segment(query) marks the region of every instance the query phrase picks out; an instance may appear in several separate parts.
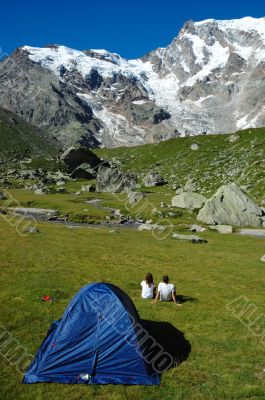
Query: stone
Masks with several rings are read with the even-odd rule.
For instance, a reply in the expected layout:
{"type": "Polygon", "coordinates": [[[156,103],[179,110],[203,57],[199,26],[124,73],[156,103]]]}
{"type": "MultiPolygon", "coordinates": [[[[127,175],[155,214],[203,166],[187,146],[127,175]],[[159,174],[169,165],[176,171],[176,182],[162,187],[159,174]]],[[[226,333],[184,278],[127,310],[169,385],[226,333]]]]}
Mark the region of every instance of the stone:
{"type": "Polygon", "coordinates": [[[207,243],[207,240],[199,237],[200,236],[192,235],[186,235],[174,233],[172,236],[175,239],[188,241],[194,243],[207,243]]]}
{"type": "Polygon", "coordinates": [[[239,138],[239,136],[235,134],[231,134],[233,135],[229,135],[229,139],[228,139],[230,143],[232,143],[236,142],[239,138]]]}
{"type": "Polygon", "coordinates": [[[145,230],[150,231],[155,230],[164,231],[165,229],[165,227],[157,224],[145,223],[138,226],[138,231],[143,231],[145,230]]]}
{"type": "Polygon", "coordinates": [[[262,219],[263,211],[256,203],[245,194],[241,190],[235,183],[230,183],[218,189],[216,193],[210,198],[200,210],[197,217],[198,220],[208,225],[216,225],[249,226],[253,227],[262,226],[262,219]]]}
{"type": "Polygon", "coordinates": [[[195,225],[193,225],[188,229],[192,232],[202,232],[207,230],[206,228],[199,225],[193,224],[195,225]]]}
{"type": "Polygon", "coordinates": [[[95,155],[92,151],[84,147],[78,147],[72,146],[66,150],[61,154],[60,158],[64,163],[66,165],[73,171],[75,169],[80,165],[86,163],[84,164],[89,164],[91,168],[93,168],[101,164],[102,160],[95,155]]]}
{"type": "Polygon", "coordinates": [[[203,206],[207,200],[205,197],[199,194],[191,192],[187,193],[188,192],[184,192],[178,195],[177,195],[172,198],[172,206],[175,207],[192,210],[197,210],[203,207],[203,206]]]}
{"type": "Polygon", "coordinates": [[[165,184],[165,182],[164,180],[158,173],[151,171],[143,178],[143,182],[144,186],[149,187],[157,186],[161,186],[165,184]]]}
{"type": "Polygon", "coordinates": [[[34,226],[26,228],[24,232],[26,233],[33,234],[39,233],[39,229],[37,227],[34,226]]]}
{"type": "Polygon", "coordinates": [[[43,195],[48,193],[48,190],[44,188],[37,188],[34,192],[35,195],[43,195]]]}
{"type": "Polygon", "coordinates": [[[185,192],[196,192],[197,190],[197,183],[192,179],[188,179],[185,184],[184,189],[185,192]]]}
{"type": "Polygon", "coordinates": [[[128,203],[132,205],[134,205],[138,203],[143,199],[145,195],[141,192],[136,192],[130,191],[128,194],[128,203]]]}
{"type": "Polygon", "coordinates": [[[265,253],[260,259],[260,261],[265,263],[265,253]]]}
{"type": "Polygon", "coordinates": [[[190,148],[192,149],[190,150],[197,151],[199,149],[199,145],[195,143],[193,143],[194,144],[191,144],[190,148]]]}
{"type": "Polygon", "coordinates": [[[84,163],[80,165],[70,174],[71,178],[76,179],[88,179],[88,180],[97,178],[96,177],[96,172],[89,164],[85,163],[84,163]]]}
{"type": "Polygon", "coordinates": [[[96,192],[123,193],[128,193],[134,189],[137,181],[136,175],[121,172],[116,168],[110,168],[103,165],[100,166],[97,174],[96,187],[96,192]]]}
{"type": "Polygon", "coordinates": [[[95,185],[83,185],[81,188],[81,192],[95,192],[96,190],[96,189],[95,185]]]}
{"type": "Polygon", "coordinates": [[[180,188],[177,188],[175,192],[177,195],[178,195],[184,192],[184,190],[181,186],[180,188]]]}
{"type": "Polygon", "coordinates": [[[62,180],[60,180],[56,182],[57,187],[58,186],[62,186],[66,184],[66,182],[62,180]]]}
{"type": "Polygon", "coordinates": [[[212,225],[208,227],[211,228],[209,229],[215,230],[222,234],[228,234],[233,233],[233,227],[230,225],[212,225]]]}
{"type": "Polygon", "coordinates": [[[0,200],[5,200],[6,198],[5,194],[1,191],[0,192],[0,200]]]}

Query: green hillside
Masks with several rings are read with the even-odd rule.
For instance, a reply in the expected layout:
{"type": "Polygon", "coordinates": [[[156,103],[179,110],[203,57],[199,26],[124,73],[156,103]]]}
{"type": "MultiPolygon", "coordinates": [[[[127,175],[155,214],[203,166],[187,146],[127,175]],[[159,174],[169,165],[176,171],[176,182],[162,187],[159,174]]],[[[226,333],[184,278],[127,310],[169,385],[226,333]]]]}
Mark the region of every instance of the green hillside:
{"type": "Polygon", "coordinates": [[[57,152],[57,146],[55,141],[49,140],[41,130],[27,123],[21,118],[9,111],[0,109],[0,160],[6,160],[19,159],[27,157],[34,157],[55,155],[57,152]]]}
{"type": "Polygon", "coordinates": [[[230,181],[234,181],[241,185],[245,186],[248,193],[258,200],[263,199],[265,192],[265,179],[264,175],[265,165],[265,128],[251,129],[237,133],[238,139],[232,143],[228,140],[232,137],[226,134],[202,136],[173,139],[159,143],[127,148],[104,149],[96,150],[97,154],[104,158],[120,163],[122,168],[129,171],[136,172],[140,177],[150,170],[157,171],[171,184],[183,185],[188,178],[194,178],[199,185],[202,192],[211,194],[222,184],[230,181]],[[191,150],[191,144],[198,144],[198,150],[191,150]]]}

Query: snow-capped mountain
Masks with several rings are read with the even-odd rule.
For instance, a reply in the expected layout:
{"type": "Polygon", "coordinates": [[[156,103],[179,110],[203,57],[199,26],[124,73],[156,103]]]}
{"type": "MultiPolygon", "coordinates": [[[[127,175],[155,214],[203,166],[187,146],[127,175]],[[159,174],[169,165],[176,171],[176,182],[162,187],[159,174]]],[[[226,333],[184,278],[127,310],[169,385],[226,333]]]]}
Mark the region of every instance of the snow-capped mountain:
{"type": "Polygon", "coordinates": [[[216,133],[229,132],[249,127],[265,126],[265,18],[256,19],[247,17],[242,19],[225,21],[210,20],[186,23],[178,35],[168,47],[155,50],[140,59],[127,60],[114,53],[103,50],[80,51],[57,45],[51,45],[44,48],[25,46],[16,50],[12,56],[0,63],[0,106],[11,110],[37,126],[44,127],[61,141],[65,146],[78,141],[90,146],[108,146],[133,145],[157,141],[181,135],[195,135],[203,133],[216,133]]]}

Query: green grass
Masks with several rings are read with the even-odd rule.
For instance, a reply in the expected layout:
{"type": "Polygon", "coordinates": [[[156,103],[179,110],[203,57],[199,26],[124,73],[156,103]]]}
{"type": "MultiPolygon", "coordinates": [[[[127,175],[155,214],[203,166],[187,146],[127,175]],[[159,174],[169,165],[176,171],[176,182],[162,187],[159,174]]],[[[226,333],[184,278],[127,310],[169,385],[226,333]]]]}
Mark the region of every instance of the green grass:
{"type": "Polygon", "coordinates": [[[264,344],[256,337],[225,306],[238,296],[245,295],[257,306],[257,314],[264,314],[264,265],[258,260],[264,252],[264,240],[234,235],[221,235],[214,232],[206,232],[201,235],[209,240],[206,245],[195,245],[176,241],[170,237],[162,241],[156,240],[150,232],[123,230],[118,234],[110,234],[108,230],[91,228],[70,230],[63,226],[39,224],[40,234],[22,237],[0,217],[0,232],[1,254],[0,263],[1,285],[0,299],[1,303],[1,322],[30,353],[34,354],[42,342],[52,320],[59,318],[73,295],[84,285],[92,281],[108,281],[119,286],[129,294],[143,319],[169,322],[183,333],[192,346],[189,358],[178,367],[165,373],[162,378],[161,387],[95,386],[47,384],[25,385],[21,383],[22,375],[1,357],[1,398],[11,400],[69,399],[142,400],[257,399],[265,399],[264,344]],[[157,283],[163,273],[168,273],[177,287],[177,293],[195,298],[197,302],[188,302],[178,309],[172,304],[153,304],[140,298],[140,282],[148,271],[152,272],[157,283]],[[37,299],[43,295],[51,293],[56,289],[62,290],[69,295],[55,303],[43,303],[37,299]]]}

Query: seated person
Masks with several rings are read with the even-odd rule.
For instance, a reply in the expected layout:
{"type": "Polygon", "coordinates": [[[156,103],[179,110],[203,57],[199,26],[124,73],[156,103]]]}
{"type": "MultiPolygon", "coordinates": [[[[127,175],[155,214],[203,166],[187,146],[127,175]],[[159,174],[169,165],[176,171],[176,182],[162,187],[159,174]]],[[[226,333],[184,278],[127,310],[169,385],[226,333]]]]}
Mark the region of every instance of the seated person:
{"type": "Polygon", "coordinates": [[[181,304],[177,303],[176,296],[176,292],[175,285],[170,283],[169,284],[169,279],[168,275],[164,275],[162,278],[163,282],[161,282],[159,283],[157,293],[154,301],[153,302],[155,304],[160,296],[160,301],[172,301],[172,299],[177,306],[181,306],[181,304]]]}
{"type": "Polygon", "coordinates": [[[141,283],[142,289],[142,293],[141,295],[143,299],[153,299],[155,296],[155,287],[152,274],[147,272],[145,280],[144,279],[141,283]]]}

